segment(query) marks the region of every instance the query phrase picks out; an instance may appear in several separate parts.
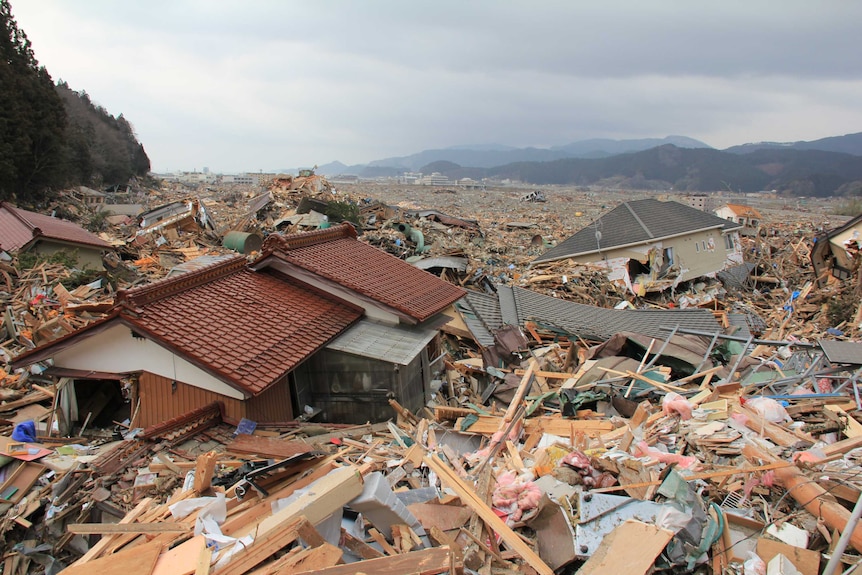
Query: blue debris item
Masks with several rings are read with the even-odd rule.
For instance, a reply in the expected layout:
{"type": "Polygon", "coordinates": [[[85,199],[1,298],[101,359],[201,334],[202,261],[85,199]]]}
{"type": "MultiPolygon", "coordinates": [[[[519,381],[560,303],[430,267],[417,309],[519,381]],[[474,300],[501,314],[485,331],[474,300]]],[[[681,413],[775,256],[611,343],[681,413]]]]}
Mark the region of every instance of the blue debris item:
{"type": "Polygon", "coordinates": [[[16,441],[25,442],[31,442],[35,443],[37,441],[36,436],[35,422],[32,420],[27,420],[16,425],[12,434],[12,439],[16,441]]]}
{"type": "Polygon", "coordinates": [[[241,418],[234,435],[238,435],[243,434],[252,435],[257,426],[256,422],[245,418],[241,418]]]}
{"type": "Polygon", "coordinates": [[[827,327],[826,333],[830,335],[837,336],[845,336],[844,332],[836,328],[832,327],[828,328],[827,327]]]}

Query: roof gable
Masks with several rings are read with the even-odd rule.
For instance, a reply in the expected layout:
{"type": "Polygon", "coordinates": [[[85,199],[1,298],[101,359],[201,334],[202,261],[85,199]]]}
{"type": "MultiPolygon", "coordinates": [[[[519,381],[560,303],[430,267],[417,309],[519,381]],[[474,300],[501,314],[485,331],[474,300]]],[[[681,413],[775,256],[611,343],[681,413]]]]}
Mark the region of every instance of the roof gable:
{"type": "Polygon", "coordinates": [[[0,248],[9,251],[15,251],[21,249],[34,240],[43,238],[101,249],[114,249],[110,244],[75,223],[46,215],[20,209],[4,202],[0,204],[0,248]]]}
{"type": "Polygon", "coordinates": [[[665,202],[653,199],[644,199],[624,202],[559,244],[535,259],[533,263],[547,262],[615,248],[628,245],[635,245],[709,229],[720,228],[725,231],[741,228],[740,225],[689,206],[672,201],[665,202]]]}
{"type": "Polygon", "coordinates": [[[464,290],[379,249],[358,240],[355,229],[347,223],[312,232],[286,235],[271,234],[264,243],[261,261],[266,257],[274,256],[286,262],[399,311],[419,323],[442,311],[465,294],[464,290]]]}

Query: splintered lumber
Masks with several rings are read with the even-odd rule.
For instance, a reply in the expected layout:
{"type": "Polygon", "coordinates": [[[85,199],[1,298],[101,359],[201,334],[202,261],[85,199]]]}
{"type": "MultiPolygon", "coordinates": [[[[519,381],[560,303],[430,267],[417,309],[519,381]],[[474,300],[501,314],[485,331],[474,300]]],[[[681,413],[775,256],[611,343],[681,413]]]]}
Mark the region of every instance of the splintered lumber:
{"type": "MultiPolygon", "coordinates": [[[[319,465],[307,475],[297,480],[291,480],[289,484],[271,493],[269,498],[261,499],[244,510],[228,517],[221,527],[222,533],[234,537],[240,537],[248,532],[248,525],[256,524],[264,517],[269,516],[272,512],[272,502],[288,497],[296,491],[306,487],[325,476],[333,470],[339,468],[330,459],[319,465]]],[[[247,499],[255,495],[246,495],[247,499]]]]}
{"type": "Polygon", "coordinates": [[[839,406],[827,404],[823,406],[823,409],[838,415],[847,423],[843,431],[846,437],[851,439],[862,436],[862,423],[860,423],[839,406]]]}
{"type": "Polygon", "coordinates": [[[257,536],[251,544],[232,556],[226,564],[212,571],[213,575],[241,575],[255,567],[278,551],[282,549],[300,537],[299,528],[301,524],[308,521],[304,516],[300,516],[296,519],[279,524],[257,536]]]}
{"type": "MultiPolygon", "coordinates": [[[[796,467],[782,467],[774,469],[775,477],[790,495],[812,515],[816,518],[821,518],[829,528],[843,532],[850,518],[851,512],[837,502],[829,498],[829,494],[817,483],[813,481],[796,467]]],[[[779,462],[778,458],[752,444],[744,446],[742,452],[750,460],[757,460],[771,462],[779,462]]],[[[862,551],[862,524],[856,524],[850,539],[850,544],[858,551],[862,551]]]]}
{"type": "MultiPolygon", "coordinates": [[[[114,536],[108,536],[102,538],[79,559],[71,565],[75,566],[86,563],[94,559],[104,552],[115,540],[114,536]]],[[[139,502],[139,504],[124,516],[119,522],[119,524],[130,524],[136,521],[142,515],[149,510],[154,501],[152,498],[145,498],[139,502]]]]}
{"type": "Polygon", "coordinates": [[[445,486],[449,487],[461,498],[462,502],[473,510],[492,530],[496,532],[511,549],[517,553],[534,569],[541,575],[553,575],[554,571],[544,562],[532,548],[528,545],[487,506],[478,496],[470,486],[459,477],[444,463],[436,455],[430,454],[424,458],[426,465],[436,473],[445,486]]]}
{"type": "Polygon", "coordinates": [[[634,520],[628,520],[605,536],[596,551],[578,571],[579,575],[616,575],[623,573],[630,575],[645,575],[653,569],[655,560],[674,536],[672,531],[634,520]]]}
{"type": "MultiPolygon", "coordinates": [[[[568,437],[572,432],[595,433],[605,433],[614,429],[613,425],[610,421],[590,420],[573,420],[557,417],[535,417],[524,420],[525,431],[528,435],[535,432],[546,433],[568,437]]],[[[478,416],[478,420],[467,429],[468,432],[489,435],[496,433],[500,427],[503,418],[492,416],[478,416]]],[[[455,424],[456,429],[460,429],[461,418],[455,424]]]]}
{"type": "Polygon", "coordinates": [[[778,445],[785,447],[792,447],[797,449],[807,447],[813,444],[814,440],[808,441],[795,435],[779,425],[766,420],[753,410],[743,406],[734,406],[734,411],[742,413],[746,416],[745,425],[750,429],[761,434],[778,445]]]}
{"type": "Polygon", "coordinates": [[[193,488],[196,493],[200,494],[205,492],[210,489],[218,457],[216,453],[212,451],[201,455],[197,458],[196,463],[193,488]]]}
{"type": "Polygon", "coordinates": [[[67,531],[74,534],[106,534],[129,533],[141,534],[160,533],[184,533],[189,530],[189,526],[181,523],[158,522],[156,523],[142,523],[112,524],[102,523],[68,524],[67,531]]]}
{"type": "Polygon", "coordinates": [[[455,570],[460,573],[463,569],[448,546],[441,546],[397,555],[365,560],[361,562],[334,566],[313,571],[292,572],[298,575],[305,573],[314,573],[318,575],[355,575],[359,573],[364,573],[378,575],[436,575],[442,572],[448,572],[454,559],[456,563],[455,570]]]}
{"type": "Polygon", "coordinates": [[[151,542],[146,544],[120,551],[114,554],[90,561],[81,565],[73,565],[63,570],[64,575],[91,575],[95,573],[102,575],[151,575],[162,550],[162,543],[151,542]]]}

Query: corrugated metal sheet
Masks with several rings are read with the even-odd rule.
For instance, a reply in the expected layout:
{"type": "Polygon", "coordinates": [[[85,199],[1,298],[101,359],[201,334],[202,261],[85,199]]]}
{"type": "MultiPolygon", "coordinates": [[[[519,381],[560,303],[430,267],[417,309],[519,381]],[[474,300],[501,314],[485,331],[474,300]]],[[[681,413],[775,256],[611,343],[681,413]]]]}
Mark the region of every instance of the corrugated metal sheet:
{"type": "Polygon", "coordinates": [[[237,421],[245,416],[245,405],[239,400],[186,384],[178,381],[175,390],[172,389],[173,380],[144,371],[139,378],[138,393],[140,401],[140,410],[135,423],[135,427],[148,427],[208,405],[214,401],[222,401],[225,406],[225,418],[237,421]]]}
{"type": "Polygon", "coordinates": [[[436,335],[436,330],[388,326],[366,320],[362,320],[326,346],[329,349],[403,365],[408,365],[436,335]]]}

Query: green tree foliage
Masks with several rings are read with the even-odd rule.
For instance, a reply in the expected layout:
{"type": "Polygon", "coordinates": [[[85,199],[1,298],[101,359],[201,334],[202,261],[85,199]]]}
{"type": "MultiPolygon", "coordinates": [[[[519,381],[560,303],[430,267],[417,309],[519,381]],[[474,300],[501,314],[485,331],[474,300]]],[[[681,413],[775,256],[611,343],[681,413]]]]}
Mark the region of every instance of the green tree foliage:
{"type": "Polygon", "coordinates": [[[38,203],[53,188],[63,185],[66,161],[65,132],[66,119],[63,104],[55,92],[53,82],[46,69],[38,65],[26,34],[16,26],[8,0],[0,0],[0,187],[0,199],[26,198],[27,203],[38,203]]]}
{"type": "Polygon", "coordinates": [[[86,185],[95,187],[125,184],[133,176],[145,176],[151,167],[143,147],[137,140],[132,126],[123,116],[113,117],[103,108],[93,103],[85,91],[75,92],[63,81],[55,85],[46,69],[37,63],[30,41],[14,20],[9,0],[0,0],[0,200],[13,199],[23,205],[38,205],[53,191],[65,186],[86,185]]]}

